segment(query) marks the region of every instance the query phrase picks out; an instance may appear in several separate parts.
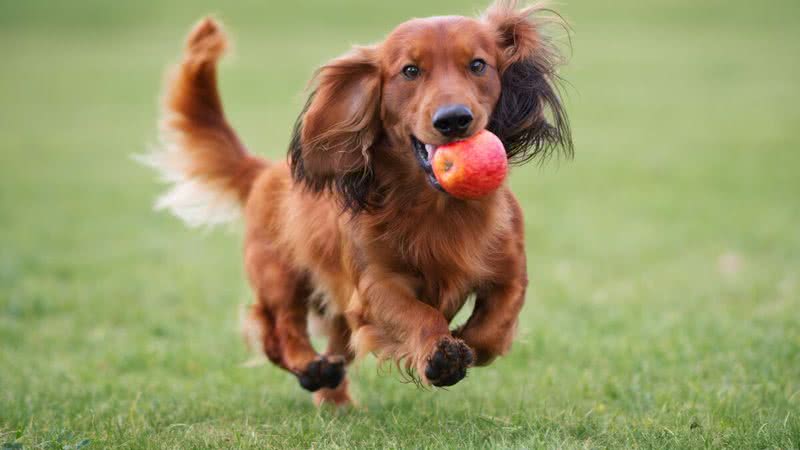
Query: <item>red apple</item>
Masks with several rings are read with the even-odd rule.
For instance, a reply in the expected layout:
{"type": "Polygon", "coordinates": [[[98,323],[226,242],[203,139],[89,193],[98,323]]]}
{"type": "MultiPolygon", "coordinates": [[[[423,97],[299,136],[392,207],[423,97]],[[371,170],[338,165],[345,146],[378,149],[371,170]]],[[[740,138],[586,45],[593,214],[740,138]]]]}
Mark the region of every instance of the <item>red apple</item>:
{"type": "Polygon", "coordinates": [[[474,199],[482,197],[496,190],[505,180],[508,170],[508,163],[506,154],[503,144],[497,136],[485,129],[467,139],[453,142],[439,146],[433,156],[433,171],[437,180],[443,189],[455,197],[463,199],[474,199]]]}

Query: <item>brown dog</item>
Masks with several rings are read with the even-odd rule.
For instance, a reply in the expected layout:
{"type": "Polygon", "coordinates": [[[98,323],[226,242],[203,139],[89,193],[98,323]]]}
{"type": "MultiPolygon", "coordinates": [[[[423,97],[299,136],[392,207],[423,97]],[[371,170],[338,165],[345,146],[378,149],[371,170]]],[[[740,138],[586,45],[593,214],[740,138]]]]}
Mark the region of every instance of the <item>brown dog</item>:
{"type": "Polygon", "coordinates": [[[246,222],[245,267],[255,295],[246,330],[272,362],[296,375],[302,387],[315,392],[316,402],[349,403],[344,365],[365,352],[402,363],[424,383],[445,387],[459,382],[471,365],[486,365],[510,348],[527,284],[522,211],[507,186],[480,200],[459,200],[442,192],[432,174],[428,150],[487,128],[502,139],[511,162],[523,162],[557,148],[572,152],[568,124],[554,85],[557,54],[542,30],[541,8],[516,9],[514,3],[500,1],[478,19],[451,16],[412,20],[398,26],[383,43],[356,49],[326,64],[316,74],[316,88],[298,119],[287,162],[267,162],[248,153],[226,121],[216,86],[216,63],[227,43],[220,26],[210,19],[202,20],[189,35],[185,56],[168,85],[165,98],[164,151],[148,158],[176,185],[158,202],[194,226],[230,220],[242,206],[246,222]],[[310,344],[306,323],[310,312],[319,313],[327,325],[329,348],[320,356],[310,344]],[[475,308],[466,324],[451,332],[449,322],[473,293],[475,308]]]}

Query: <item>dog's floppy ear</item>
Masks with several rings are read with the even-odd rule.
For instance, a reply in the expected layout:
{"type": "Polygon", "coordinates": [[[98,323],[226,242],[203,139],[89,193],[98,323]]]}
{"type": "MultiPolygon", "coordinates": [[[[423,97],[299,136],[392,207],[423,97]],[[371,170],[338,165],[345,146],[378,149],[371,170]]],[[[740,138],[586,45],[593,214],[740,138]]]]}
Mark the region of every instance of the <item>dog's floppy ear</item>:
{"type": "Polygon", "coordinates": [[[526,162],[538,155],[547,155],[552,150],[561,148],[567,155],[572,155],[572,142],[568,119],[561,102],[556,84],[558,80],[556,69],[560,62],[559,53],[543,33],[543,28],[552,18],[539,17],[544,10],[540,5],[517,10],[515,1],[498,0],[484,15],[484,19],[494,32],[499,52],[498,70],[501,76],[501,95],[490,120],[488,129],[498,136],[504,144],[510,160],[517,163],[526,162]]]}
{"type": "Polygon", "coordinates": [[[368,196],[372,181],[370,162],[372,148],[379,138],[382,129],[379,116],[380,93],[381,85],[379,68],[377,62],[377,50],[373,47],[357,47],[350,52],[331,61],[318,70],[315,76],[316,87],[297,121],[289,151],[290,163],[295,180],[303,182],[314,191],[333,189],[339,193],[344,206],[356,210],[368,207],[368,196]]]}

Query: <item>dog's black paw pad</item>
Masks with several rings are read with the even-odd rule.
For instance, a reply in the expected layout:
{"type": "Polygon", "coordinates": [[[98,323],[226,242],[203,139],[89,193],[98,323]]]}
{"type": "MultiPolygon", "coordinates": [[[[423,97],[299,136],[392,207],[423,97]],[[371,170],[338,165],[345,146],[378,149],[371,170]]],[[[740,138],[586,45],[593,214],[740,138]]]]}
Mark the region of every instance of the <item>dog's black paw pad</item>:
{"type": "Polygon", "coordinates": [[[305,389],[312,392],[316,391],[322,388],[335,388],[340,384],[344,377],[345,373],[344,361],[333,360],[324,356],[309,363],[305,369],[297,374],[300,385],[305,389]]]}
{"type": "Polygon", "coordinates": [[[452,339],[444,339],[438,343],[436,349],[427,364],[425,371],[425,376],[431,384],[438,387],[451,386],[457,383],[466,376],[467,369],[474,361],[474,356],[473,352],[463,341],[452,339]]]}

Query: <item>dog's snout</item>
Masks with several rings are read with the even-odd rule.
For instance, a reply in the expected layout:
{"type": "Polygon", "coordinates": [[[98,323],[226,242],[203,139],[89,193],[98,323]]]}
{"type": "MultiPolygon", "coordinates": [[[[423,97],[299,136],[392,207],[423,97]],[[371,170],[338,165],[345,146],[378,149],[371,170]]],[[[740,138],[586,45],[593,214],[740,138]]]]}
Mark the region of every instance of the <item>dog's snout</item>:
{"type": "Polygon", "coordinates": [[[441,107],[434,114],[432,120],[434,128],[440,132],[443,136],[450,137],[461,136],[466,132],[473,120],[473,115],[470,109],[466,106],[462,104],[454,104],[441,107]]]}

